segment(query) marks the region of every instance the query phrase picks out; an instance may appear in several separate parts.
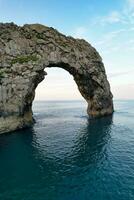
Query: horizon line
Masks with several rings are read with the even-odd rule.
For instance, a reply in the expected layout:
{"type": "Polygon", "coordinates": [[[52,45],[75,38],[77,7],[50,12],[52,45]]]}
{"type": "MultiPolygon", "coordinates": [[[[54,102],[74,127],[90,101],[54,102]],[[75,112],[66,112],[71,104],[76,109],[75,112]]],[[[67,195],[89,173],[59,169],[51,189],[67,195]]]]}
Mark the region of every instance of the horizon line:
{"type": "MultiPolygon", "coordinates": [[[[56,99],[54,100],[50,99],[46,100],[45,99],[41,100],[34,100],[33,102],[37,101],[35,102],[40,101],[87,101],[84,99],[62,99],[64,100],[60,99],[56,99]]],[[[134,99],[126,99],[120,98],[122,99],[113,99],[113,101],[125,101],[129,100],[130,101],[134,101],[134,99]]]]}

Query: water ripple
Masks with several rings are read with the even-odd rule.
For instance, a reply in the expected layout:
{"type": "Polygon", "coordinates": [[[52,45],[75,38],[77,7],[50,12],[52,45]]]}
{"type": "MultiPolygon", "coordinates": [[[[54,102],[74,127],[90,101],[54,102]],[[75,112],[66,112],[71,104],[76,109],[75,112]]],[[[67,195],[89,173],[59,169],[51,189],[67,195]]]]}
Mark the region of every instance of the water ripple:
{"type": "Polygon", "coordinates": [[[42,199],[51,200],[84,200],[88,199],[97,200],[125,200],[134,199],[134,131],[133,116],[134,112],[128,105],[134,105],[134,101],[133,103],[119,101],[114,103],[116,111],[113,116],[90,120],[85,111],[85,104],[80,102],[55,102],[36,103],[34,109],[36,122],[33,128],[20,131],[5,135],[0,135],[0,199],[7,199],[16,200],[20,199],[35,200],[44,200],[42,199]]]}

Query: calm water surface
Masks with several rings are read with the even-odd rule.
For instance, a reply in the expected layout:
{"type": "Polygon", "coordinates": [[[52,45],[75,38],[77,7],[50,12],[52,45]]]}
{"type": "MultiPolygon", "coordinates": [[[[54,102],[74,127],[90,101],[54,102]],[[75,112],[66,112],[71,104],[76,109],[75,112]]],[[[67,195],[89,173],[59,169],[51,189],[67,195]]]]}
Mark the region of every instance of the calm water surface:
{"type": "Polygon", "coordinates": [[[85,102],[77,101],[70,102],[64,101],[60,102],[34,102],[34,115],[37,122],[32,128],[21,131],[17,131],[11,134],[0,135],[0,200],[130,200],[134,200],[134,101],[115,101],[115,109],[116,111],[112,117],[107,117],[93,120],[89,120],[86,113],[86,106],[85,102]]]}

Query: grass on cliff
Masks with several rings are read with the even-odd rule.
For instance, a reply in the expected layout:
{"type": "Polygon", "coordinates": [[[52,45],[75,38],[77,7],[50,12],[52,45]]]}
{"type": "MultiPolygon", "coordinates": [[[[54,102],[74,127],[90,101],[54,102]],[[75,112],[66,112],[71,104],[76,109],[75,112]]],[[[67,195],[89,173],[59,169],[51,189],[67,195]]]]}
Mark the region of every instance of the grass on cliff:
{"type": "Polygon", "coordinates": [[[11,61],[11,64],[20,63],[21,64],[31,61],[36,61],[39,59],[35,56],[31,55],[27,56],[23,56],[15,58],[11,61]]]}

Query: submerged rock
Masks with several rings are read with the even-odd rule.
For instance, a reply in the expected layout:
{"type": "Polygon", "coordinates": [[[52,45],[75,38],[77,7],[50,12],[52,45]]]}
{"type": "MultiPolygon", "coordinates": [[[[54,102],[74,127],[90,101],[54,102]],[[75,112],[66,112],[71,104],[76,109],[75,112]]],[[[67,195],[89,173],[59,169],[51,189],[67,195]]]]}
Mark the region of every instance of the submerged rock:
{"type": "Polygon", "coordinates": [[[85,40],[68,37],[60,33],[56,30],[39,24],[25,25],[20,27],[12,23],[7,23],[5,24],[1,23],[0,26],[0,133],[8,132],[31,125],[33,123],[32,108],[32,103],[34,99],[36,86],[45,78],[46,72],[43,70],[47,67],[59,67],[65,69],[73,76],[75,81],[82,96],[84,97],[88,104],[87,111],[90,117],[95,117],[107,115],[113,113],[113,105],[112,96],[106,74],[102,59],[96,50],[87,42],[85,40]]]}

